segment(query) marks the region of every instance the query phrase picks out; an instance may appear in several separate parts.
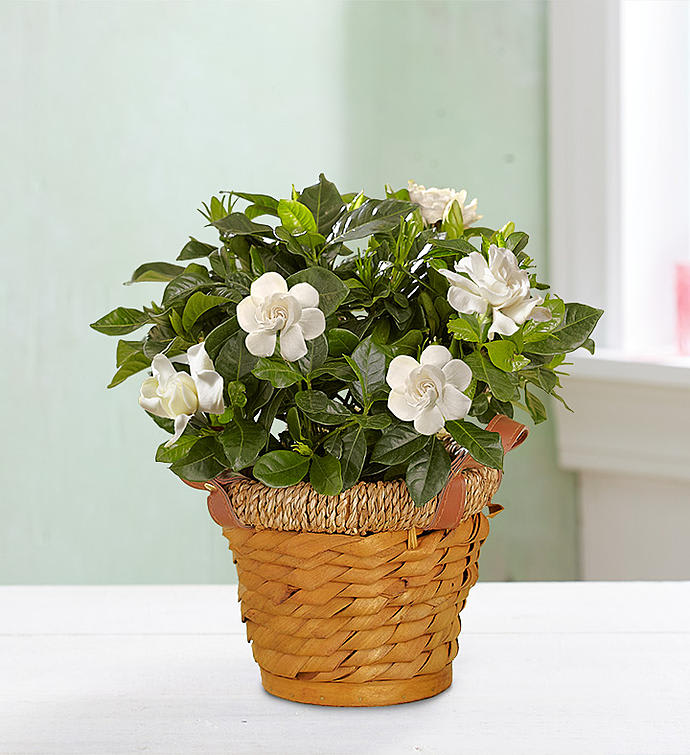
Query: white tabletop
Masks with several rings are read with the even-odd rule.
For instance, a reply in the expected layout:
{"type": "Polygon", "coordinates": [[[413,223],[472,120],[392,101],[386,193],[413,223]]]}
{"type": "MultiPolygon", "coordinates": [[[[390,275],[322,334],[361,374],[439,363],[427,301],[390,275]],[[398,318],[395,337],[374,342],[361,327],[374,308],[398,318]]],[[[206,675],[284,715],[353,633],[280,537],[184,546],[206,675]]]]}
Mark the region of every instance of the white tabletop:
{"type": "Polygon", "coordinates": [[[461,652],[454,665],[455,680],[451,689],[435,698],[407,705],[373,709],[338,709],[301,705],[274,698],[263,691],[240,621],[234,586],[82,587],[0,587],[0,753],[98,754],[103,753],[270,753],[307,755],[428,753],[588,755],[679,755],[690,752],[690,582],[678,583],[525,583],[476,585],[462,615],[461,652]]]}

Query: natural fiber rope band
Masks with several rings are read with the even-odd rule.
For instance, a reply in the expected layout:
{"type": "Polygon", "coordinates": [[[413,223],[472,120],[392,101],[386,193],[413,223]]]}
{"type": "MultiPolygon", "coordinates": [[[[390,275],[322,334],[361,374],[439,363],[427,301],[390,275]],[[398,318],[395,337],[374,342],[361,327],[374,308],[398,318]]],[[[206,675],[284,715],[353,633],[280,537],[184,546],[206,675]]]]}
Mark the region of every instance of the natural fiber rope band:
{"type": "MultiPolygon", "coordinates": [[[[322,533],[363,534],[389,531],[451,529],[489,505],[501,482],[502,472],[480,465],[469,454],[465,453],[453,461],[447,484],[441,492],[422,507],[415,506],[403,480],[360,482],[337,496],[320,496],[306,481],[284,488],[269,488],[262,483],[235,473],[225,472],[207,483],[186,481],[192,488],[209,490],[208,506],[211,517],[220,526],[227,527],[322,533]]],[[[528,432],[526,427],[504,416],[497,416],[488,424],[487,430],[499,432],[505,453],[523,442],[528,432]]],[[[496,514],[499,507],[494,505],[489,514],[496,514]]]]}

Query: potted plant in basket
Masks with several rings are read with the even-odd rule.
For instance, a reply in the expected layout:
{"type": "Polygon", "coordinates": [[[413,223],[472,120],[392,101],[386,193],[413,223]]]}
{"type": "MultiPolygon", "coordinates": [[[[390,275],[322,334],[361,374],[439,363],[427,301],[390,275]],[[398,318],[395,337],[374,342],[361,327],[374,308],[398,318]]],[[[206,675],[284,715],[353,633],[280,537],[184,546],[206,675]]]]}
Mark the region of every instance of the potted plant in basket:
{"type": "Polygon", "coordinates": [[[499,485],[504,453],[525,438],[526,428],[512,419],[517,407],[538,423],[546,419],[543,393],[563,400],[557,391],[565,355],[578,348],[595,349],[590,335],[602,312],[582,304],[564,302],[539,280],[525,248],[529,237],[510,223],[497,230],[478,226],[477,200],[468,203],[466,191],[428,189],[412,183],[381,198],[342,193],[322,175],[317,183],[285,199],[237,191],[223,193],[203,206],[202,214],[220,236],[216,244],[190,238],[176,259],[183,264],[149,262],[136,269],[130,282],[164,281],[161,301],[143,309],[117,308],[91,325],[100,332],[121,337],[146,327],[143,338],[117,342],[117,370],[109,388],[146,369],[138,403],[169,436],[155,456],[188,484],[209,490],[209,509],[230,543],[237,564],[243,617],[266,690],[288,699],[331,705],[385,705],[431,696],[449,686],[459,630],[458,614],[477,575],[477,557],[489,528],[484,512],[499,485]]]}

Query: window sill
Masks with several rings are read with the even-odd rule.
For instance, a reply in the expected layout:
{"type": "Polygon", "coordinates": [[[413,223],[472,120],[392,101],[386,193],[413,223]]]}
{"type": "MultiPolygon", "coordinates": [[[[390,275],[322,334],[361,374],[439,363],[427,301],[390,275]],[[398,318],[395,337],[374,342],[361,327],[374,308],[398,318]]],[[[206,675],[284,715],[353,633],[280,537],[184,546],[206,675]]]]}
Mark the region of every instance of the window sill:
{"type": "Polygon", "coordinates": [[[560,464],[567,469],[599,471],[690,480],[690,358],[670,357],[651,361],[603,350],[595,356],[575,356],[571,366],[564,368],[571,373],[564,381],[566,398],[574,414],[557,405],[557,428],[560,464]]]}

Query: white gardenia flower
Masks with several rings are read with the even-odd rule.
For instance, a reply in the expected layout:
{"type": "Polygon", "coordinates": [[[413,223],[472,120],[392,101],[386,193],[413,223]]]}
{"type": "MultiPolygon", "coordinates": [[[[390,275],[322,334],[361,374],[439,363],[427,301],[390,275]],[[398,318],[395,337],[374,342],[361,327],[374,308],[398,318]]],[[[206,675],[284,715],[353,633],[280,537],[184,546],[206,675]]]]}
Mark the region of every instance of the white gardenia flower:
{"type": "Polygon", "coordinates": [[[442,345],[431,345],[422,352],[419,362],[410,356],[403,355],[395,357],[391,362],[387,373],[386,380],[391,389],[388,399],[388,408],[395,416],[404,421],[413,421],[415,429],[420,434],[431,435],[440,431],[448,420],[458,420],[465,417],[471,406],[471,399],[462,392],[470,385],[472,377],[471,369],[462,360],[452,358],[450,351],[442,345]]]}
{"type": "Polygon", "coordinates": [[[408,188],[411,201],[419,205],[421,209],[423,220],[430,225],[444,219],[454,200],[458,202],[463,216],[463,226],[467,227],[483,217],[477,213],[477,198],[473,199],[469,204],[465,205],[467,197],[467,191],[463,189],[459,192],[449,188],[441,189],[434,187],[428,189],[409,180],[408,188]]]}
{"type": "Polygon", "coordinates": [[[255,356],[271,357],[275,350],[277,333],[280,333],[280,351],[283,358],[291,363],[307,355],[306,341],[318,338],[325,330],[325,316],[319,308],[319,293],[310,283],[300,282],[288,290],[287,281],[277,272],[267,272],[252,283],[249,295],[237,305],[237,316],[240,327],[248,333],[245,342],[248,351],[255,356]]]}
{"type": "Polygon", "coordinates": [[[169,358],[161,353],[153,357],[152,366],[153,377],[145,379],[141,387],[139,402],[140,406],[155,416],[174,419],[174,435],[164,446],[169,447],[179,439],[192,416],[198,412],[207,412],[221,415],[225,409],[223,398],[223,379],[214,369],[213,363],[205,349],[204,342],[191,347],[186,351],[191,374],[176,371],[169,358]]]}
{"type": "Polygon", "coordinates": [[[456,263],[455,271],[439,270],[450,282],[448,301],[458,312],[466,314],[484,314],[491,308],[493,320],[489,333],[491,339],[495,333],[510,336],[528,319],[543,321],[551,319],[551,311],[541,306],[543,298],[531,295],[528,274],[519,268],[518,261],[512,251],[492,245],[489,250],[488,261],[478,252],[473,252],[456,263]]]}

